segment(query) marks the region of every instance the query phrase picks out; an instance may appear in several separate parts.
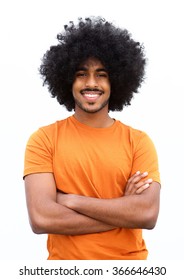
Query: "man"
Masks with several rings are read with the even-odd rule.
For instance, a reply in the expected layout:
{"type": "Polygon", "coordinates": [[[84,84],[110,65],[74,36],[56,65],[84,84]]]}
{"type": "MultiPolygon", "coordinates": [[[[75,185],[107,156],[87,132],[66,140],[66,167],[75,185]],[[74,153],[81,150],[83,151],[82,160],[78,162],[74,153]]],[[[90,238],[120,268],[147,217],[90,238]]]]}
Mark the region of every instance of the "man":
{"type": "Polygon", "coordinates": [[[34,232],[40,234],[48,234],[48,259],[147,259],[148,252],[142,236],[142,229],[152,229],[155,225],[158,217],[159,207],[160,182],[157,156],[153,143],[147,134],[124,124],[110,117],[109,111],[122,110],[124,106],[129,105],[134,93],[137,92],[144,78],[146,60],[144,56],[143,46],[133,40],[127,30],[118,28],[101,18],[79,19],[78,25],[71,22],[69,26],[65,25],[65,31],[58,35],[59,45],[51,47],[44,56],[40,70],[52,96],[57,98],[58,102],[70,111],[74,110],[74,115],[41,128],[31,135],[26,147],[24,175],[27,204],[31,226],[34,232]]]}

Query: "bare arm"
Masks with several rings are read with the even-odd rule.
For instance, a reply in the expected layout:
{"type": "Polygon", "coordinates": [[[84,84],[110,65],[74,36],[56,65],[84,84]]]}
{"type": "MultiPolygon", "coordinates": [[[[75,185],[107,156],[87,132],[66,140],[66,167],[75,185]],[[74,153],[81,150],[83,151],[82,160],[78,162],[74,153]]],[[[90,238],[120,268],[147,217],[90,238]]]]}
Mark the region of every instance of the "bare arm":
{"type": "Polygon", "coordinates": [[[89,197],[80,196],[76,195],[63,195],[60,200],[60,203],[78,212],[98,220],[102,222],[110,224],[116,227],[129,228],[139,228],[152,229],[155,225],[157,220],[159,209],[160,183],[155,182],[151,182],[151,178],[142,182],[139,177],[143,174],[137,174],[130,178],[125,191],[125,196],[117,198],[111,199],[101,199],[89,197]]]}
{"type": "Polygon", "coordinates": [[[101,232],[111,230],[115,227],[105,223],[76,212],[76,211],[68,208],[62,205],[57,202],[57,195],[55,181],[52,173],[39,173],[25,176],[25,188],[27,204],[28,211],[30,222],[32,229],[35,233],[49,233],[71,235],[76,235],[92,233],[101,232]]]}

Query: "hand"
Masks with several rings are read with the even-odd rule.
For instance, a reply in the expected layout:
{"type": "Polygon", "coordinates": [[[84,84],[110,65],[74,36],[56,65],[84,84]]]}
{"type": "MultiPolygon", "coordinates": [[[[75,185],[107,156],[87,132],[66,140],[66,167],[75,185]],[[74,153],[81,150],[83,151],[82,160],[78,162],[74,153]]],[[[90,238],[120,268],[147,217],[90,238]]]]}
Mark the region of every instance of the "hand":
{"type": "Polygon", "coordinates": [[[125,193],[124,194],[125,196],[135,194],[141,194],[145,189],[149,188],[149,187],[153,180],[150,178],[146,180],[140,180],[148,176],[148,172],[140,173],[142,172],[138,171],[133,175],[131,176],[127,182],[125,189],[125,193]]]}
{"type": "Polygon", "coordinates": [[[66,207],[71,208],[72,208],[72,202],[74,199],[78,199],[76,198],[80,196],[78,195],[72,194],[68,194],[63,192],[59,190],[57,193],[56,200],[58,203],[66,207]]]}
{"type": "Polygon", "coordinates": [[[67,200],[68,194],[65,193],[60,190],[57,191],[56,201],[60,204],[64,205],[66,203],[63,203],[67,200]]]}

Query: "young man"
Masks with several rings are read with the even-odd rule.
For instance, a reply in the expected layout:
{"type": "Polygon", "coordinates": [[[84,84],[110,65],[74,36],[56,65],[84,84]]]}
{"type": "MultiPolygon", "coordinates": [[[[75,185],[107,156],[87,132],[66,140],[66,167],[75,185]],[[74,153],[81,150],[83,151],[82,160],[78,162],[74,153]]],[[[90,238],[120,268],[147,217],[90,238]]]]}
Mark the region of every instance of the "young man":
{"type": "Polygon", "coordinates": [[[59,44],[51,47],[44,56],[41,67],[40,72],[52,95],[70,111],[74,110],[74,114],[66,119],[62,120],[41,128],[31,135],[26,147],[24,175],[27,204],[32,230],[39,234],[48,234],[48,259],[146,259],[148,252],[142,236],[142,229],[152,229],[155,225],[158,217],[159,207],[160,182],[157,155],[153,144],[147,134],[124,124],[110,117],[109,111],[122,110],[124,106],[129,105],[134,93],[137,92],[144,78],[145,59],[142,45],[133,40],[127,30],[118,28],[101,18],[79,19],[78,25],[71,22],[69,26],[65,25],[65,31],[58,35],[59,44]]]}

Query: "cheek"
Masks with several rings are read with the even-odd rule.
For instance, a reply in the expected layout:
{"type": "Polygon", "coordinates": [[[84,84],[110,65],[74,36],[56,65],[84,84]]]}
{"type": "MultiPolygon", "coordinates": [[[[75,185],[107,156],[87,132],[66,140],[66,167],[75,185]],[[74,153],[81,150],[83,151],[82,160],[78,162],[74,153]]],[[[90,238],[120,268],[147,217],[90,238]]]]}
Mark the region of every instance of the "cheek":
{"type": "Polygon", "coordinates": [[[110,95],[111,91],[111,87],[109,83],[107,86],[107,83],[105,87],[106,93],[107,91],[110,95]]]}
{"type": "Polygon", "coordinates": [[[74,81],[72,88],[72,92],[76,92],[81,90],[83,83],[81,81],[75,80],[77,81],[74,81]]]}
{"type": "Polygon", "coordinates": [[[72,87],[72,91],[73,95],[77,92],[78,86],[76,82],[74,82],[72,87]]]}

